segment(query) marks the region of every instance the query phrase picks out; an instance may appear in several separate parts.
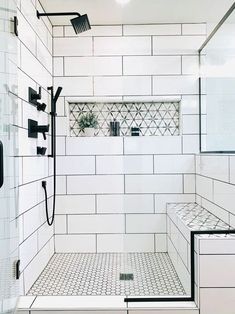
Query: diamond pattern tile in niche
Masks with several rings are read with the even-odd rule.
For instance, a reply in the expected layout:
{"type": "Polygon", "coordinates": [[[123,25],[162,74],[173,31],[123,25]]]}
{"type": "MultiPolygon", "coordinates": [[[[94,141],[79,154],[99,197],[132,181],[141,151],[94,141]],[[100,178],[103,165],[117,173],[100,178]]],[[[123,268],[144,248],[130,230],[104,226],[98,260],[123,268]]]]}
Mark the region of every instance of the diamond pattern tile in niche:
{"type": "Polygon", "coordinates": [[[140,135],[145,136],[175,136],[179,135],[179,110],[180,102],[147,102],[149,103],[142,102],[126,103],[70,103],[69,107],[70,109],[70,136],[82,136],[83,134],[78,125],[79,117],[85,113],[92,112],[98,117],[98,127],[95,133],[95,136],[110,136],[109,127],[109,123],[115,119],[120,122],[121,130],[121,136],[129,136],[131,132],[131,127],[140,127],[140,135]]]}
{"type": "Polygon", "coordinates": [[[97,253],[73,253],[67,254],[55,254],[51,260],[28,293],[30,295],[68,295],[73,296],[80,295],[84,296],[97,295],[103,296],[108,295],[151,296],[168,296],[185,295],[185,292],[171,261],[167,253],[97,253]],[[120,280],[120,274],[133,274],[133,280],[120,280]]]}

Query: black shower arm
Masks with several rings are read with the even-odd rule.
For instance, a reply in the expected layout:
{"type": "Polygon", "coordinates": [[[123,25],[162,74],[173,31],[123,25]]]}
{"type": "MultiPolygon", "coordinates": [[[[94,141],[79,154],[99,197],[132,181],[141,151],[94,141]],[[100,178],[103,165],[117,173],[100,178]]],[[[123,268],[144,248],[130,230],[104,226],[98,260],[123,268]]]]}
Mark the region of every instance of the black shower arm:
{"type": "Polygon", "coordinates": [[[71,12],[55,13],[40,13],[38,10],[37,12],[37,16],[39,20],[41,16],[65,16],[72,15],[76,15],[80,17],[81,15],[77,12],[71,12]]]}

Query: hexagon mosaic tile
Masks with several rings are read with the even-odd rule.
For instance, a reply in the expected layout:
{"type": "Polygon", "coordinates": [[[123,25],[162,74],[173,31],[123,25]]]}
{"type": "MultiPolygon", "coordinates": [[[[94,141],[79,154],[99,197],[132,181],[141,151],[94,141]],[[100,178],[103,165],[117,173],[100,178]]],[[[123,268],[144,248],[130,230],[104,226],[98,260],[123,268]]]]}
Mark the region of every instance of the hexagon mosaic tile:
{"type": "Polygon", "coordinates": [[[58,295],[73,296],[78,295],[87,296],[106,295],[147,296],[166,296],[185,295],[185,292],[171,261],[167,253],[97,253],[66,253],[64,254],[55,254],[36,282],[30,290],[28,295],[46,295],[51,296],[58,295]],[[120,273],[129,274],[133,274],[133,280],[120,280],[120,273]]]}

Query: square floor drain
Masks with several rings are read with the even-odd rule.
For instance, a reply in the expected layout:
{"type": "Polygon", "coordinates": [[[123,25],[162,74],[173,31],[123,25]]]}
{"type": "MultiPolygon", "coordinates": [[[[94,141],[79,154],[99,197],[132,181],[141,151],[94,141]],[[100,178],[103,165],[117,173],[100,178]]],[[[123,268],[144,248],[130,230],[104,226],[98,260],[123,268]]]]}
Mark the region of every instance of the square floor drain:
{"type": "Polygon", "coordinates": [[[125,280],[126,281],[130,280],[134,280],[134,275],[130,273],[126,274],[128,273],[120,273],[120,280],[125,280]]]}

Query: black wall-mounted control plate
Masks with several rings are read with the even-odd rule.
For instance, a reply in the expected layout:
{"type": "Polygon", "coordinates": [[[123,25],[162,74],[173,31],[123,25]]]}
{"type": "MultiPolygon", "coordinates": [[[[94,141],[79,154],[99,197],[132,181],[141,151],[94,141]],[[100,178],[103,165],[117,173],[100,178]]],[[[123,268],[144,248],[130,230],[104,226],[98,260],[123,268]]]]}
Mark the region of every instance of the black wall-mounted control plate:
{"type": "Polygon", "coordinates": [[[29,103],[30,103],[35,106],[37,106],[37,101],[38,103],[37,97],[36,99],[35,94],[36,96],[38,95],[37,91],[36,91],[30,87],[29,87],[28,91],[28,95],[29,99],[28,98],[29,103]]]}
{"type": "Polygon", "coordinates": [[[38,124],[38,122],[34,120],[29,119],[28,122],[28,137],[31,138],[38,138],[38,132],[36,131],[38,124]]]}

